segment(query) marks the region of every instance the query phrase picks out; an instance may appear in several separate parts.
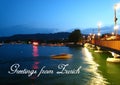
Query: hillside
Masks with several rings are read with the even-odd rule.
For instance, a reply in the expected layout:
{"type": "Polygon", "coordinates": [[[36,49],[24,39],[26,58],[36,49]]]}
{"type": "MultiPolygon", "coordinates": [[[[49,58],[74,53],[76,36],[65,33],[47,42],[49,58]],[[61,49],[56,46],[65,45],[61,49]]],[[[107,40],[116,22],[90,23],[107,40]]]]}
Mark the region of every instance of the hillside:
{"type": "Polygon", "coordinates": [[[60,32],[58,33],[43,34],[38,34],[40,33],[36,34],[19,34],[8,37],[0,37],[0,41],[2,42],[3,41],[21,41],[34,40],[44,41],[57,40],[62,40],[67,39],[70,33],[66,32],[60,32]]]}

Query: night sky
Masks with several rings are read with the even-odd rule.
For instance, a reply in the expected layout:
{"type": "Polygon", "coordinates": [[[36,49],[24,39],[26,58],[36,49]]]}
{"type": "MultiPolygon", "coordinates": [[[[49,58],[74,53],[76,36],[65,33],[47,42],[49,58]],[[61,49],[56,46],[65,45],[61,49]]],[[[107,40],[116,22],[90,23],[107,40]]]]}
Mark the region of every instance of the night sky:
{"type": "MultiPolygon", "coordinates": [[[[82,30],[84,29],[91,28],[97,28],[97,24],[100,20],[102,23],[102,27],[106,26],[110,26],[114,24],[113,20],[114,18],[114,14],[113,7],[116,3],[120,2],[119,0],[0,0],[0,36],[7,36],[11,35],[16,34],[40,33],[51,33],[63,31],[70,31],[75,28],[78,28],[82,30]]],[[[117,12],[117,16],[120,16],[120,12],[118,9],[117,12]]],[[[119,25],[119,21],[118,19],[118,23],[119,25]]]]}

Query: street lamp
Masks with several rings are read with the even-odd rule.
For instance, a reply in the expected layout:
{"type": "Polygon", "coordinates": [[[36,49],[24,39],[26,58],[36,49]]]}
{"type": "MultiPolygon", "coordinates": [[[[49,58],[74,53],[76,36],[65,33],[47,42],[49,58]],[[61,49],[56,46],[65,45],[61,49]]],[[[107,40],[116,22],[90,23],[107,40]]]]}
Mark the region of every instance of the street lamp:
{"type": "Polygon", "coordinates": [[[100,30],[102,23],[100,22],[98,22],[97,26],[98,24],[98,38],[99,38],[101,34],[100,35],[100,30]]]}
{"type": "Polygon", "coordinates": [[[117,35],[118,28],[117,23],[118,18],[116,16],[116,12],[120,7],[120,3],[118,3],[114,5],[114,34],[117,35]]]}
{"type": "Polygon", "coordinates": [[[114,33],[114,32],[111,33],[113,37],[114,33]]]}
{"type": "Polygon", "coordinates": [[[85,36],[83,36],[83,45],[85,42],[85,36]]]}

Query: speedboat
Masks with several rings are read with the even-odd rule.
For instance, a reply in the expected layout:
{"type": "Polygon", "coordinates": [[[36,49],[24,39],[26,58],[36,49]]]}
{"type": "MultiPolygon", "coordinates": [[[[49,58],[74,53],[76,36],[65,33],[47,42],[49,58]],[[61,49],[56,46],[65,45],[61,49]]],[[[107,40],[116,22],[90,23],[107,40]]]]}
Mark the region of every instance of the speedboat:
{"type": "Polygon", "coordinates": [[[65,54],[53,55],[50,57],[53,59],[68,59],[72,58],[72,54],[68,54],[64,53],[65,54]]]}

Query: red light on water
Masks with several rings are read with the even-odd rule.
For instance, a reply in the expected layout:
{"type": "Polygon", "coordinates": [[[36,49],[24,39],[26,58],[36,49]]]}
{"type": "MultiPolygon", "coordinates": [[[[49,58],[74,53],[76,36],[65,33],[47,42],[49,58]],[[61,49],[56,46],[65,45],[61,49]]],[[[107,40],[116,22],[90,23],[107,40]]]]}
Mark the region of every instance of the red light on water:
{"type": "Polygon", "coordinates": [[[38,50],[38,46],[34,45],[33,48],[33,56],[35,57],[39,56],[38,50]]]}

